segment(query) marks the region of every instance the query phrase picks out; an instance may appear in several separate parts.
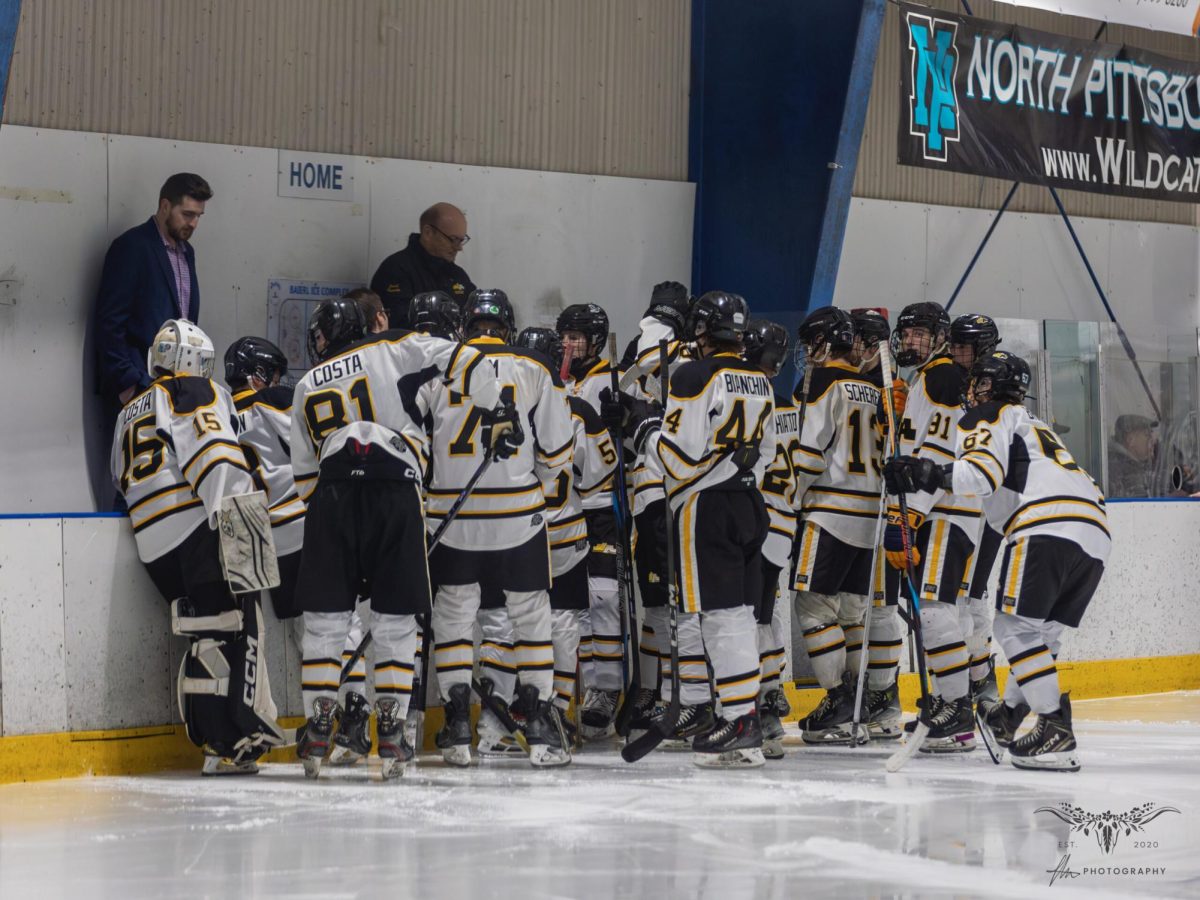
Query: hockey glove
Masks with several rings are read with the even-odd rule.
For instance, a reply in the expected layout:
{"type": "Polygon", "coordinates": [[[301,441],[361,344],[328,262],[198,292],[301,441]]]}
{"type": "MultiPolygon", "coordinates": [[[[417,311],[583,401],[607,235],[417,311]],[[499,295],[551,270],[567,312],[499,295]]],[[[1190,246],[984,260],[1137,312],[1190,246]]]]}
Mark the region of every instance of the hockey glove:
{"type": "Polygon", "coordinates": [[[607,428],[612,431],[622,431],[628,428],[630,408],[633,399],[624,393],[619,391],[617,397],[613,396],[611,389],[606,387],[599,392],[600,408],[600,416],[607,428]]]}
{"type": "Polygon", "coordinates": [[[678,282],[668,281],[655,285],[652,292],[650,305],[646,314],[673,328],[676,337],[681,338],[684,333],[684,326],[691,303],[686,287],[678,282]]]}
{"type": "Polygon", "coordinates": [[[943,467],[928,459],[908,456],[900,456],[889,460],[884,466],[884,476],[887,489],[890,494],[909,494],[924,491],[932,494],[949,483],[943,467]]]}
{"type": "Polygon", "coordinates": [[[907,382],[900,378],[895,378],[892,383],[892,398],[894,414],[898,421],[902,417],[905,411],[909,390],[907,382]]]}
{"type": "Polygon", "coordinates": [[[482,418],[487,430],[488,445],[496,459],[503,460],[513,456],[524,441],[524,432],[520,425],[519,415],[513,403],[505,403],[491,411],[483,410],[482,418]]]}
{"type": "MultiPolygon", "coordinates": [[[[900,511],[897,507],[889,507],[887,513],[887,521],[884,533],[884,549],[888,564],[899,570],[906,570],[907,562],[904,547],[905,541],[901,531],[903,520],[900,511]]],[[[907,531],[907,542],[910,549],[912,566],[920,565],[921,555],[916,546],[916,534],[924,519],[922,515],[910,510],[908,514],[907,531]]]]}

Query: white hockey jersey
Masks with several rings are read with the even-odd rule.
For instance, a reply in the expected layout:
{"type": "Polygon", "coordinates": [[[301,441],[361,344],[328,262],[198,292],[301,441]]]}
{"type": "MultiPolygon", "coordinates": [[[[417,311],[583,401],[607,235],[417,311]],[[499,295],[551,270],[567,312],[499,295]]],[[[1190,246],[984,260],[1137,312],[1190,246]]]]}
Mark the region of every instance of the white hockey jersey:
{"type": "MultiPolygon", "coordinates": [[[[598,414],[601,406],[600,393],[607,388],[611,388],[612,380],[612,366],[608,360],[600,359],[581,378],[568,380],[566,387],[568,394],[589,403],[598,414]]],[[[584,508],[590,510],[601,509],[612,510],[613,502],[610,485],[591,494],[583,500],[584,508]]]]}
{"type": "MultiPolygon", "coordinates": [[[[642,320],[642,333],[638,343],[637,367],[643,373],[630,384],[628,392],[643,399],[662,402],[661,395],[658,337],[668,337],[672,332],[670,327],[663,324],[652,316],[642,320]]],[[[664,478],[660,461],[647,440],[629,471],[630,488],[632,492],[632,515],[638,516],[651,504],[665,497],[664,478]]],[[[668,346],[668,363],[671,370],[684,362],[683,350],[685,345],[677,341],[671,341],[668,346]]]]}
{"type": "Polygon", "coordinates": [[[760,370],[731,353],[723,353],[686,363],[671,373],[669,396],[660,430],[648,439],[662,463],[669,504],[674,512],[699,491],[743,477],[751,487],[760,484],[775,447],[774,396],[770,381],[760,370]],[[734,460],[739,450],[758,448],[754,462],[744,467],[734,460]]]}
{"type": "Polygon", "coordinates": [[[431,382],[443,383],[467,403],[473,400],[490,409],[499,401],[499,386],[489,372],[478,372],[483,357],[472,347],[424,334],[396,330],[370,336],[314,366],[297,384],[293,397],[290,445],[295,485],[302,500],[308,502],[319,476],[336,479],[358,478],[421,481],[429,458],[424,423],[426,411],[418,404],[418,392],[431,382]]]}
{"type": "Polygon", "coordinates": [[[283,556],[300,551],[303,541],[305,505],[297,493],[292,474],[290,443],[292,389],[279,385],[256,392],[250,389],[241,390],[233,396],[238,438],[253,474],[262,481],[268,500],[273,538],[277,555],[283,556]]]}
{"type": "Polygon", "coordinates": [[[110,460],[110,471],[127,504],[140,559],[148,564],[180,545],[199,526],[216,527],[216,513],[224,496],[252,492],[256,489],[233,427],[234,406],[227,390],[209,380],[192,376],[163,376],[130,400],[118,416],[110,460]]]}
{"type": "Polygon", "coordinates": [[[610,433],[591,405],[576,397],[568,397],[573,429],[573,446],[571,464],[573,478],[568,478],[566,471],[559,471],[552,484],[546,484],[546,497],[549,514],[549,532],[552,572],[556,575],[569,571],[588,555],[587,527],[583,509],[583,499],[598,491],[610,489],[617,462],[616,452],[610,433]]]}
{"type": "Polygon", "coordinates": [[[870,375],[843,361],[833,361],[815,369],[812,375],[799,442],[796,495],[806,521],[811,521],[843,542],[862,548],[870,548],[875,538],[882,484],[880,456],[882,452],[881,434],[876,422],[880,391],[870,375]]]}
{"type": "Polygon", "coordinates": [[[775,444],[774,453],[764,472],[760,483],[770,522],[768,535],[762,549],[763,554],[770,563],[781,568],[788,567],[797,528],[797,516],[793,508],[797,502],[797,483],[796,470],[800,449],[798,425],[799,411],[793,403],[776,394],[774,415],[775,431],[775,444]]]}
{"type": "Polygon", "coordinates": [[[989,524],[1010,540],[1036,535],[1048,535],[1073,541],[1090,556],[1105,562],[1111,547],[1103,493],[1092,477],[1076,463],[1052,429],[1019,404],[993,402],[974,407],[962,418],[953,469],[953,495],[980,497],[989,524]]]}
{"type": "MultiPolygon", "coordinates": [[[[901,454],[927,458],[941,466],[952,461],[959,431],[958,424],[963,415],[961,396],[967,373],[947,356],[938,356],[919,368],[909,391],[904,414],[899,427],[901,454]]],[[[939,490],[935,495],[922,492],[906,498],[911,511],[935,520],[944,519],[960,527],[969,536],[978,536],[982,507],[978,497],[962,497],[939,490]]],[[[897,498],[889,497],[889,506],[898,506],[897,498]]]]}
{"type": "MultiPolygon", "coordinates": [[[[468,344],[482,358],[474,381],[489,380],[499,392],[500,399],[515,404],[526,439],[512,457],[494,460],[445,533],[444,544],[461,549],[497,550],[520,546],[546,530],[547,509],[543,483],[557,483],[561,473],[570,481],[574,433],[566,395],[544,358],[523,349],[505,345],[495,338],[481,337],[468,344]]],[[[436,529],[481,463],[488,443],[481,409],[494,409],[495,403],[475,403],[451,386],[428,382],[419,393],[418,404],[432,415],[432,472],[427,494],[427,521],[431,531],[436,529]]]]}

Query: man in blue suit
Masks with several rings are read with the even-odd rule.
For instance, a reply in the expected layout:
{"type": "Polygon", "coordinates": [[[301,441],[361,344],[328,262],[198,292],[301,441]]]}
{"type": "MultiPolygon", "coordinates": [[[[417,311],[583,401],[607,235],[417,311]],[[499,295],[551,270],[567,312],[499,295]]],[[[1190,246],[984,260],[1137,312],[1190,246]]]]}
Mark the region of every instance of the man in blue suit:
{"type": "Polygon", "coordinates": [[[144,223],[124,232],[109,246],[95,303],[93,320],[99,393],[103,396],[109,425],[126,402],[151,383],[146,367],[147,350],[163,321],[180,317],[198,323],[200,297],[193,250],[189,242],[213,193],[207,182],[197,174],[179,173],[169,177],[161,188],[157,212],[144,223]]]}

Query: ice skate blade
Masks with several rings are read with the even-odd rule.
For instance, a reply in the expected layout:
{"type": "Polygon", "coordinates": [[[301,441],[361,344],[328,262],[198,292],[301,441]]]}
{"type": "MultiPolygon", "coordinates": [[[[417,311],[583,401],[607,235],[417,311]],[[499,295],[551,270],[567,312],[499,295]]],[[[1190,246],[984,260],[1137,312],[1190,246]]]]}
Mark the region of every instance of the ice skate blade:
{"type": "Polygon", "coordinates": [[[967,753],[974,750],[976,746],[973,732],[956,735],[952,737],[936,739],[928,738],[924,741],[919,749],[921,753],[938,754],[967,753]]]}
{"type": "Polygon", "coordinates": [[[1008,754],[1009,762],[1016,768],[1023,769],[1049,771],[1061,771],[1076,772],[1081,768],[1076,751],[1061,751],[1041,754],[1035,757],[1020,757],[1008,754]]]}
{"type": "Polygon", "coordinates": [[[579,727],[579,734],[584,741],[593,742],[607,739],[615,735],[615,725],[611,723],[604,727],[589,726],[581,723],[579,727]]]}
{"type": "Polygon", "coordinates": [[[765,765],[765,759],[763,749],[759,748],[746,748],[718,753],[695,753],[692,758],[695,765],[702,768],[757,768],[765,765]]]}
{"type": "Polygon", "coordinates": [[[543,744],[536,744],[530,746],[529,761],[534,768],[550,768],[568,766],[572,761],[570,753],[564,749],[556,748],[543,744]]]}
{"type": "Polygon", "coordinates": [[[382,781],[386,782],[399,779],[405,773],[409,760],[404,760],[397,758],[382,758],[381,776],[382,781]]]}
{"type": "Polygon", "coordinates": [[[306,778],[314,780],[318,778],[322,764],[324,760],[320,757],[309,757],[301,760],[306,778]]]}
{"type": "Polygon", "coordinates": [[[476,752],[480,758],[489,760],[524,759],[527,754],[514,741],[511,746],[500,744],[486,745],[480,744],[476,752]]]}
{"type": "Polygon", "coordinates": [[[976,710],[975,717],[979,733],[985,748],[994,764],[999,765],[1003,762],[1006,752],[1005,748],[999,741],[986,722],[984,710],[981,708],[976,710]]]}
{"type": "Polygon", "coordinates": [[[692,750],[692,739],[664,739],[657,749],[668,752],[686,752],[692,750]]]}
{"type": "Polygon", "coordinates": [[[442,748],[442,754],[444,762],[449,765],[457,767],[468,767],[471,763],[470,745],[456,745],[446,748],[442,748]]]}
{"type": "Polygon", "coordinates": [[[776,739],[764,739],[762,750],[762,754],[767,759],[777,760],[785,758],[785,752],[782,738],[776,739]]]}
{"type": "Polygon", "coordinates": [[[257,762],[251,761],[237,763],[225,757],[205,756],[201,772],[202,776],[234,776],[258,774],[259,770],[257,762]]]}
{"type": "Polygon", "coordinates": [[[851,737],[848,732],[836,729],[830,729],[821,731],[802,731],[801,736],[806,744],[818,746],[823,745],[845,745],[851,743],[851,737]]]}
{"type": "Polygon", "coordinates": [[[356,765],[366,757],[360,754],[347,747],[335,745],[333,750],[328,759],[328,764],[335,767],[350,767],[356,765]]]}
{"type": "Polygon", "coordinates": [[[888,724],[875,724],[873,723],[868,726],[869,735],[871,740],[898,740],[902,735],[902,731],[898,723],[888,724]]]}

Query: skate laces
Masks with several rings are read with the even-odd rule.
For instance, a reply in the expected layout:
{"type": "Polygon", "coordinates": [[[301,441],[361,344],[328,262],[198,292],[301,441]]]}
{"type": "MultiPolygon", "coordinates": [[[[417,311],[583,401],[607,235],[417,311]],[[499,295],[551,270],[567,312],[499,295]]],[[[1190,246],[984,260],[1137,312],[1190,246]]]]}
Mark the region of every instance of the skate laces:
{"type": "Polygon", "coordinates": [[[934,705],[934,710],[931,716],[931,724],[944,726],[952,722],[957,717],[958,711],[958,707],[956,702],[948,702],[943,700],[939,697],[934,705]]]}
{"type": "Polygon", "coordinates": [[[1033,729],[1013,742],[1013,748],[1023,750],[1040,744],[1045,738],[1047,729],[1049,722],[1046,716],[1039,714],[1037,720],[1033,729]]]}

